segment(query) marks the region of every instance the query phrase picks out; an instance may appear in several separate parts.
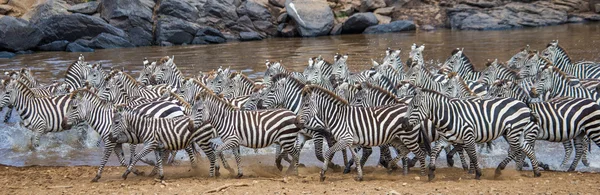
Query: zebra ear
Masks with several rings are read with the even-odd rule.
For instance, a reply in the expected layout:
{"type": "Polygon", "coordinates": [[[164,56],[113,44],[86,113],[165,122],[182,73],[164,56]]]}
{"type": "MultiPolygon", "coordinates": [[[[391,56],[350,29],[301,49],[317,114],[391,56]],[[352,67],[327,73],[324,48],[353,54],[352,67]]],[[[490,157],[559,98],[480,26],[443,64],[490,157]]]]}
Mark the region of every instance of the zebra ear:
{"type": "Polygon", "coordinates": [[[423,44],[417,49],[422,52],[423,50],[424,52],[425,45],[423,44]]]}
{"type": "Polygon", "coordinates": [[[417,48],[416,43],[413,43],[411,47],[411,50],[416,50],[417,48]]]}
{"type": "Polygon", "coordinates": [[[492,61],[489,59],[487,59],[487,61],[485,65],[487,66],[485,67],[488,67],[492,65],[493,61],[492,61]]]}

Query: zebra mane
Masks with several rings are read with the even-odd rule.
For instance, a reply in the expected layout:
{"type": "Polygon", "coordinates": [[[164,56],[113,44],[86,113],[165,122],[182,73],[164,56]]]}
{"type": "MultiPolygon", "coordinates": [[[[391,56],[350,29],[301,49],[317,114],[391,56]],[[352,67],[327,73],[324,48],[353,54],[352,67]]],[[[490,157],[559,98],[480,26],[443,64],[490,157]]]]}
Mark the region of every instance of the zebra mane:
{"type": "Polygon", "coordinates": [[[28,97],[30,96],[31,97],[35,97],[34,93],[33,92],[27,85],[22,82],[18,80],[14,80],[14,85],[18,85],[16,86],[18,89],[22,89],[23,94],[28,97]]]}
{"type": "Polygon", "coordinates": [[[451,78],[449,74],[449,79],[451,79],[455,78],[459,85],[472,96],[476,96],[476,93],[472,91],[466,83],[459,75],[456,74],[452,77],[451,78]]]}
{"type": "Polygon", "coordinates": [[[234,72],[230,74],[229,79],[232,79],[239,75],[242,80],[243,83],[250,83],[255,86],[256,86],[255,82],[251,79],[249,78],[244,74],[240,72],[234,72]]]}
{"type": "Polygon", "coordinates": [[[66,71],[67,75],[71,70],[72,69],[77,66],[81,66],[82,64],[78,62],[80,61],[76,61],[72,63],[67,67],[66,71]]]}
{"type": "MultiPolygon", "coordinates": [[[[572,58],[571,60],[570,56],[566,50],[561,46],[557,43],[556,46],[557,50],[560,52],[564,53],[565,57],[566,56],[565,60],[566,60],[570,63],[572,63],[572,58]]],[[[554,46],[552,45],[554,44],[550,43],[546,46],[549,47],[554,46]]]]}
{"type": "Polygon", "coordinates": [[[193,78],[187,78],[185,79],[187,83],[188,80],[191,80],[193,83],[194,84],[198,86],[199,86],[206,91],[210,91],[212,92],[212,90],[210,90],[207,86],[197,79],[193,78]]]}
{"type": "Polygon", "coordinates": [[[97,101],[101,103],[103,105],[112,105],[112,102],[109,102],[102,99],[94,92],[92,90],[85,88],[81,88],[83,89],[79,89],[75,90],[69,94],[69,99],[73,99],[80,95],[84,97],[90,97],[94,100],[92,101],[97,101]]]}
{"type": "Polygon", "coordinates": [[[221,104],[226,106],[228,108],[232,109],[239,110],[239,108],[226,101],[219,95],[217,95],[211,91],[202,91],[197,95],[195,99],[197,100],[202,99],[205,101],[207,100],[205,99],[213,99],[217,102],[221,104]]]}
{"type": "Polygon", "coordinates": [[[558,75],[561,80],[568,82],[570,82],[569,74],[568,76],[567,74],[556,67],[554,66],[546,66],[541,70],[542,72],[548,69],[553,73],[556,75],[558,75]]]}
{"type": "Polygon", "coordinates": [[[349,104],[347,101],[340,97],[335,94],[335,93],[328,90],[322,87],[314,85],[310,85],[303,88],[302,93],[303,96],[308,95],[312,93],[317,93],[326,96],[326,98],[333,100],[347,106],[349,104]]]}
{"type": "Polygon", "coordinates": [[[475,71],[474,65],[471,62],[470,58],[463,52],[462,51],[460,58],[467,63],[463,64],[465,65],[465,67],[473,71],[475,71]]]}
{"type": "Polygon", "coordinates": [[[165,63],[170,59],[169,56],[164,56],[166,57],[162,57],[162,58],[158,60],[157,64],[164,64],[165,63]]]}
{"type": "Polygon", "coordinates": [[[305,83],[297,79],[286,73],[278,73],[272,77],[272,83],[275,83],[282,79],[286,78],[288,81],[292,81],[292,83],[300,87],[300,88],[304,88],[305,84],[305,83]]]}
{"type": "Polygon", "coordinates": [[[375,91],[376,93],[383,94],[383,95],[388,97],[391,98],[396,101],[397,100],[397,96],[391,92],[382,88],[378,86],[375,86],[367,82],[363,82],[361,86],[363,89],[360,90],[370,89],[375,91]],[[362,86],[363,85],[365,86],[362,86]]]}
{"type": "Polygon", "coordinates": [[[540,56],[536,53],[533,52],[529,54],[528,59],[530,59],[536,56],[538,56],[538,60],[540,60],[544,61],[545,65],[546,63],[546,67],[549,66],[554,66],[553,62],[552,62],[548,59],[540,56]]]}
{"type": "Polygon", "coordinates": [[[448,99],[453,99],[448,96],[437,91],[423,88],[419,88],[421,89],[421,93],[426,93],[425,96],[430,96],[428,97],[437,96],[442,97],[448,99]]]}
{"type": "Polygon", "coordinates": [[[180,104],[188,110],[190,110],[192,106],[179,95],[173,92],[166,90],[168,89],[164,89],[160,92],[163,92],[163,94],[167,94],[164,92],[168,92],[169,97],[176,99],[180,104]]]}
{"type": "Polygon", "coordinates": [[[141,84],[140,82],[135,79],[130,75],[120,70],[112,70],[109,75],[105,78],[105,81],[108,81],[114,77],[118,74],[120,74],[124,76],[124,80],[130,80],[128,81],[138,86],[142,85],[141,84]]]}
{"type": "MultiPolygon", "coordinates": [[[[521,79],[520,75],[517,71],[510,68],[505,64],[501,62],[497,62],[499,63],[496,63],[498,69],[502,69],[509,73],[510,75],[511,76],[517,80],[521,79]]],[[[488,61],[486,64],[486,66],[489,66],[493,64],[492,61],[488,61]]]]}

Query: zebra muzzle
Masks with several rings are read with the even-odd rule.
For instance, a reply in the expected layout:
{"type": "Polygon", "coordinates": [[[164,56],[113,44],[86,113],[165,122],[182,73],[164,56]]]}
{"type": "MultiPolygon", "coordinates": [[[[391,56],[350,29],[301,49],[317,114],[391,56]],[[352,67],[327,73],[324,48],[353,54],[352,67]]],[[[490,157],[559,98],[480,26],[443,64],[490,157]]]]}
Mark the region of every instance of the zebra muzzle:
{"type": "Polygon", "coordinates": [[[61,125],[62,129],[67,130],[71,128],[72,126],[72,125],[68,123],[68,121],[67,117],[63,117],[63,122],[62,120],[61,125]]]}

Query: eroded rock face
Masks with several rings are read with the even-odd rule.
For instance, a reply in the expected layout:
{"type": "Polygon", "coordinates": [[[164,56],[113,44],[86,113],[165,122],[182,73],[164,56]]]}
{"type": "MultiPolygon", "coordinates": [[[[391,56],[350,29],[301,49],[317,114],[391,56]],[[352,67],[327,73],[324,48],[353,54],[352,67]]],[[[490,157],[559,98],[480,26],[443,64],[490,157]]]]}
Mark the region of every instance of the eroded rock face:
{"type": "Polygon", "coordinates": [[[70,14],[67,10],[68,6],[65,1],[61,0],[47,0],[45,1],[39,1],[43,3],[41,3],[37,5],[31,10],[22,17],[24,19],[28,20],[32,23],[36,23],[41,20],[52,16],[59,15],[70,14]]]}
{"type": "Polygon", "coordinates": [[[69,15],[55,15],[41,20],[35,24],[44,34],[41,43],[44,44],[59,40],[74,41],[81,38],[92,38],[102,33],[106,33],[121,37],[127,37],[124,31],[108,24],[103,19],[82,14],[71,14],[69,15]]]}
{"type": "Polygon", "coordinates": [[[96,13],[100,3],[99,1],[89,1],[91,2],[82,3],[74,5],[67,9],[69,12],[86,14],[90,15],[96,13]]]}
{"type": "Polygon", "coordinates": [[[554,5],[547,2],[523,3],[515,2],[491,9],[481,9],[471,6],[462,4],[455,7],[456,8],[449,9],[448,14],[451,28],[465,30],[493,30],[513,28],[517,27],[540,26],[545,26],[566,23],[568,19],[567,9],[563,7],[554,5]]]}
{"type": "Polygon", "coordinates": [[[170,16],[164,16],[160,18],[156,27],[156,42],[169,42],[175,45],[190,44],[193,40],[200,26],[194,23],[186,21],[182,19],[170,16]]]}
{"type": "Polygon", "coordinates": [[[41,40],[44,34],[35,26],[31,25],[28,21],[10,16],[5,16],[0,18],[0,50],[17,51],[21,51],[36,47],[41,40]]]}
{"type": "Polygon", "coordinates": [[[110,24],[124,31],[128,36],[130,42],[136,46],[147,46],[152,45],[153,41],[152,29],[153,27],[153,8],[155,5],[153,1],[141,0],[130,0],[126,1],[118,0],[101,0],[100,9],[101,17],[110,24]]]}
{"type": "Polygon", "coordinates": [[[287,13],[295,22],[297,24],[299,35],[304,37],[308,37],[321,36],[329,34],[334,24],[334,20],[333,13],[329,6],[325,1],[317,0],[286,0],[286,6],[285,6],[287,13]]]}

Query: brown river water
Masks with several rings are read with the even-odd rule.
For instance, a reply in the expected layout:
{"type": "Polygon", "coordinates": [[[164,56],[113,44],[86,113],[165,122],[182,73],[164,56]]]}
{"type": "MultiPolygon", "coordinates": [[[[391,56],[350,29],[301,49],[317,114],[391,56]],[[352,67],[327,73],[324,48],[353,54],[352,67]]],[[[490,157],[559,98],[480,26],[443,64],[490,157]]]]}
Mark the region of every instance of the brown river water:
{"type": "MultiPolygon", "coordinates": [[[[498,31],[455,31],[444,29],[428,32],[369,35],[350,35],[307,38],[272,38],[261,41],[245,42],[233,42],[215,45],[199,45],[164,47],[149,47],[99,50],[92,53],[84,53],[86,61],[102,63],[106,67],[123,68],[136,77],[141,69],[144,56],[153,61],[165,55],[175,56],[175,62],[186,76],[194,76],[200,71],[210,71],[221,66],[243,71],[251,77],[261,77],[265,60],[280,60],[289,70],[302,71],[307,64],[308,58],[320,55],[331,61],[335,53],[349,53],[348,65],[355,71],[370,68],[370,59],[381,60],[387,47],[402,49],[402,60],[406,60],[412,43],[425,44],[424,59],[444,62],[454,48],[462,48],[480,70],[487,59],[497,59],[505,62],[520,49],[529,44],[532,49],[543,50],[551,40],[558,39],[560,45],[566,49],[574,61],[585,60],[600,61],[600,23],[572,24],[539,28],[532,28],[498,31]]],[[[89,130],[88,135],[89,139],[84,143],[79,143],[75,132],[69,131],[41,136],[41,147],[34,151],[28,148],[32,132],[18,125],[0,123],[0,164],[19,166],[42,165],[72,166],[77,165],[99,165],[102,148],[96,147],[97,135],[93,130],[89,130]]],[[[19,55],[11,59],[0,59],[0,70],[16,69],[26,66],[31,67],[38,79],[44,83],[62,79],[67,66],[76,60],[79,53],[57,52],[41,52],[27,55],[19,55]]],[[[539,141],[536,147],[538,159],[550,164],[557,169],[564,154],[562,144],[539,141]]],[[[506,156],[506,143],[502,140],[497,144],[500,149],[480,155],[483,167],[494,167],[506,156]]],[[[588,157],[593,164],[589,167],[585,167],[580,163],[577,170],[590,171],[600,171],[600,156],[597,147],[593,146],[591,153],[588,157]]],[[[319,165],[310,148],[301,156],[301,164],[319,165]]],[[[375,165],[378,158],[375,151],[366,165],[375,165]]],[[[260,149],[257,153],[272,153],[273,148],[260,149]]],[[[10,123],[18,122],[18,116],[13,113],[10,123]]],[[[244,155],[253,155],[255,150],[243,150],[244,155]]],[[[116,165],[116,158],[112,155],[109,165],[116,165]]],[[[180,152],[178,158],[187,159],[186,155],[180,152]]],[[[340,155],[336,155],[335,161],[340,162],[340,155]]],[[[446,161],[442,156],[438,162],[446,161]]],[[[5,110],[0,115],[4,116],[5,110]]]]}

